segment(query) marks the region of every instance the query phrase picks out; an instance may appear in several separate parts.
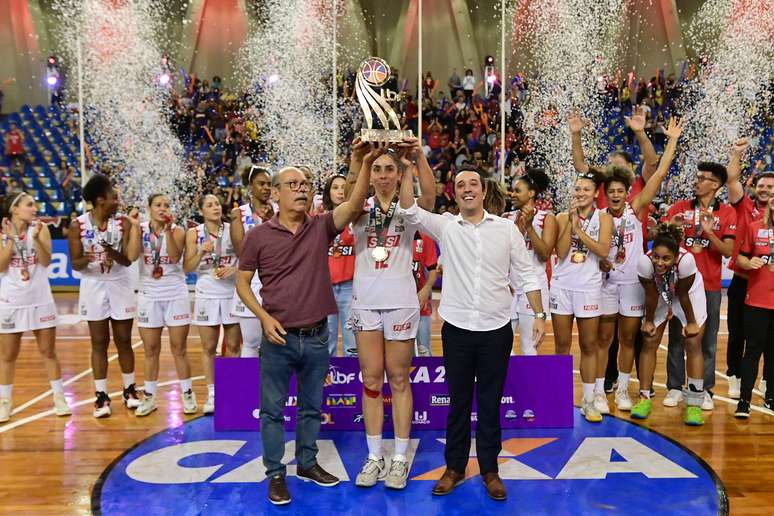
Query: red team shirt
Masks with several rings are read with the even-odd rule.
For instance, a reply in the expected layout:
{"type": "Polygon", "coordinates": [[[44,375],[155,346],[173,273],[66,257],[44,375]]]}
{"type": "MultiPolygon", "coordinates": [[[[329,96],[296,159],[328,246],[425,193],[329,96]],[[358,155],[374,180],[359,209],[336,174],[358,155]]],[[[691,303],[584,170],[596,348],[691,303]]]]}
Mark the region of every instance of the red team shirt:
{"type": "Polygon", "coordinates": [[[329,248],[328,261],[332,284],[337,284],[353,280],[355,265],[354,238],[350,226],[347,226],[334,240],[329,248]]]}
{"type": "MultiPolygon", "coordinates": [[[[427,271],[435,269],[437,265],[438,259],[437,251],[435,241],[427,235],[419,232],[420,238],[414,240],[412,266],[415,277],[417,281],[417,291],[421,290],[425,285],[427,281],[427,271]]],[[[428,303],[426,308],[421,310],[420,316],[428,316],[432,315],[432,303],[428,303]]]]}
{"type": "Polygon", "coordinates": [[[774,229],[766,225],[763,220],[758,220],[749,225],[744,236],[744,240],[741,246],[741,253],[749,257],[760,257],[767,264],[757,270],[747,271],[749,275],[747,292],[745,300],[746,305],[765,309],[774,310],[774,275],[771,244],[770,238],[774,240],[774,229]]]}
{"type": "MultiPolygon", "coordinates": [[[[694,219],[695,213],[695,205],[694,200],[683,200],[676,203],[669,209],[666,219],[671,220],[676,214],[683,214],[683,227],[685,238],[683,246],[693,254],[698,268],[702,275],[706,291],[721,291],[721,281],[722,255],[711,245],[709,239],[702,237],[697,238],[694,219]],[[692,248],[695,243],[702,245],[702,251],[697,253],[692,248]]],[[[713,208],[714,222],[714,232],[720,239],[735,238],[736,232],[736,211],[729,205],[716,202],[713,208]]]]}
{"type": "MultiPolygon", "coordinates": [[[[737,232],[742,237],[747,235],[748,227],[754,222],[760,220],[763,216],[764,211],[759,209],[756,202],[748,196],[744,194],[741,200],[731,206],[736,210],[737,220],[737,232]]],[[[743,242],[743,238],[738,238],[735,240],[733,253],[728,265],[729,269],[747,279],[749,272],[736,266],[735,261],[739,253],[743,242]]]]}

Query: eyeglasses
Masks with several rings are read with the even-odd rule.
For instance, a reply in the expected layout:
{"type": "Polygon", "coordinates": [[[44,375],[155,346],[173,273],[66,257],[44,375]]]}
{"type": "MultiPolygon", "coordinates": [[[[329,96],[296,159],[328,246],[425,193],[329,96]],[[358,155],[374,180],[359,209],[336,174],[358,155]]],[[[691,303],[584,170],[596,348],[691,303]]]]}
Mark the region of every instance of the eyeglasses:
{"type": "Polygon", "coordinates": [[[297,191],[304,190],[309,191],[311,188],[311,183],[307,181],[298,181],[293,180],[281,183],[281,184],[288,186],[291,191],[297,191]]]}
{"type": "Polygon", "coordinates": [[[720,182],[715,177],[706,175],[697,175],[695,179],[699,182],[709,181],[714,182],[720,182]]]}

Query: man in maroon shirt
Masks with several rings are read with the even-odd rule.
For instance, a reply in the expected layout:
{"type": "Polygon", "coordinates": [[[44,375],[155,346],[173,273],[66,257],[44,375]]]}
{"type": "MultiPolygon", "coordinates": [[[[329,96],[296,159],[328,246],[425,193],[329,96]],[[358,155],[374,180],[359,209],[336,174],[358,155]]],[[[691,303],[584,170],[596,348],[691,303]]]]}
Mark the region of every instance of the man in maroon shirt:
{"type": "Polygon", "coordinates": [[[275,505],[289,504],[291,500],[285,481],[286,468],[282,461],[285,449],[283,412],[288,395],[288,386],[291,375],[295,372],[299,386],[296,448],[297,476],[326,487],[338,484],[339,479],[322,469],[316,459],[318,449],[316,444],[321,422],[322,389],[329,365],[327,316],[337,311],[328,268],[328,249],[335,236],[347,225],[361,215],[368,188],[372,162],[385,151],[383,146],[374,146],[365,157],[350,199],[324,215],[311,216],[306,212],[313,185],[299,168],[287,167],[279,171],[274,182],[274,194],[278,199],[279,213],[266,223],[256,227],[248,233],[243,243],[237,278],[237,293],[246,306],[260,319],[264,335],[260,349],[261,369],[261,432],[265,465],[270,479],[268,500],[275,505]],[[257,300],[249,284],[257,271],[262,281],[262,305],[257,300]]]}

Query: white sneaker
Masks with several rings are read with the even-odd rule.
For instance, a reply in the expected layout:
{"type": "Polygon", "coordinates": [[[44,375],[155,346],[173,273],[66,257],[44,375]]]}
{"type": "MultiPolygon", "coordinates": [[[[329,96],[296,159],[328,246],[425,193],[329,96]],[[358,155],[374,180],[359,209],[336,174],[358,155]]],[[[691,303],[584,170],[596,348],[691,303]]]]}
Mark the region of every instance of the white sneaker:
{"type": "Polygon", "coordinates": [[[583,401],[581,407],[580,411],[587,421],[594,423],[601,422],[603,418],[599,411],[596,409],[594,401],[583,401]]]}
{"type": "Polygon", "coordinates": [[[63,393],[54,393],[53,395],[54,411],[57,416],[70,416],[72,413],[70,408],[63,393]]]}
{"type": "Polygon", "coordinates": [[[96,392],[96,398],[94,407],[93,416],[95,418],[103,418],[108,417],[112,414],[112,410],[110,404],[110,399],[106,392],[96,392]]]}
{"type": "Polygon", "coordinates": [[[384,479],[387,473],[384,458],[380,458],[378,461],[368,457],[360,472],[356,478],[356,486],[361,487],[373,487],[379,480],[384,479]]]}
{"type": "Polygon", "coordinates": [[[632,402],[628,390],[624,388],[625,389],[618,388],[615,393],[615,400],[616,406],[619,411],[630,411],[632,407],[632,402]]]}
{"type": "Polygon", "coordinates": [[[193,414],[197,412],[198,408],[195,393],[190,389],[182,394],[183,408],[184,414],[193,414]]]}
{"type": "Polygon", "coordinates": [[[385,479],[385,487],[392,489],[403,489],[406,487],[409,468],[407,462],[402,460],[396,460],[392,459],[389,471],[385,479]]]}
{"type": "Polygon", "coordinates": [[[741,394],[740,390],[741,378],[734,376],[728,376],[728,394],[729,398],[734,399],[739,399],[741,394]]]}
{"type": "Polygon", "coordinates": [[[662,402],[663,405],[667,407],[676,407],[679,403],[683,401],[683,395],[682,390],[676,389],[670,389],[665,397],[662,402]]]}
{"type": "Polygon", "coordinates": [[[0,398],[0,423],[3,423],[9,421],[11,416],[12,402],[11,398],[0,398]]]}
{"type": "Polygon", "coordinates": [[[147,393],[135,411],[136,416],[140,417],[144,417],[150,414],[158,408],[155,395],[149,395],[147,393]]]}
{"type": "Polygon", "coordinates": [[[203,414],[213,414],[215,410],[215,403],[214,394],[212,395],[208,395],[207,401],[205,403],[202,410],[203,414]]]}
{"type": "Polygon", "coordinates": [[[712,397],[709,392],[705,391],[704,395],[704,399],[700,408],[704,411],[710,411],[714,410],[714,402],[712,397]]]}
{"type": "Polygon", "coordinates": [[[593,400],[594,407],[600,414],[605,415],[610,414],[610,412],[608,400],[605,394],[597,392],[594,397],[594,402],[593,400]]]}

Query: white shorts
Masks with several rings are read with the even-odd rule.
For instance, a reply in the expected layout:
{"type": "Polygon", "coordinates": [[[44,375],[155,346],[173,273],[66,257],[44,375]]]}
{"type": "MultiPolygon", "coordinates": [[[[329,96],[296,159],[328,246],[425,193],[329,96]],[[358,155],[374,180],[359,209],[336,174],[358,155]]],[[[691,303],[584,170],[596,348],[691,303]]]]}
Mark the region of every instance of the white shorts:
{"type": "MultiPolygon", "coordinates": [[[[514,296],[511,312],[511,319],[514,320],[518,319],[519,315],[517,314],[534,315],[534,312],[525,293],[519,293],[514,296]]],[[[543,307],[545,308],[550,299],[548,286],[543,286],[540,291],[541,293],[543,307]]]]}
{"type": "Polygon", "coordinates": [[[233,298],[218,299],[202,298],[196,297],[194,304],[193,320],[192,324],[196,326],[213,326],[239,324],[239,319],[231,315],[231,311],[233,304],[233,298]]]}
{"type": "Polygon", "coordinates": [[[155,300],[140,296],[138,299],[138,327],[143,328],[155,328],[183,326],[191,324],[190,302],[187,298],[162,301],[155,300]]]}
{"type": "Polygon", "coordinates": [[[79,312],[83,321],[99,321],[107,319],[120,320],[134,319],[136,312],[136,297],[130,282],[121,280],[111,281],[102,281],[84,277],[81,280],[79,294],[79,312]]]}
{"type": "Polygon", "coordinates": [[[58,323],[57,310],[54,302],[34,306],[20,307],[6,304],[0,305],[0,334],[11,334],[56,327],[58,323]]]}
{"type": "Polygon", "coordinates": [[[573,315],[578,318],[586,318],[597,317],[601,315],[601,293],[599,290],[595,291],[577,291],[566,289],[553,285],[550,290],[550,299],[549,304],[551,313],[558,315],[573,315]]]}
{"type": "MultiPolygon", "coordinates": [[[[699,326],[703,325],[707,319],[707,311],[705,291],[702,288],[690,293],[689,296],[693,310],[695,319],[699,326]]],[[[659,300],[654,317],[654,323],[657,328],[667,320],[668,310],[666,303],[659,296],[659,300]]],[[[687,320],[678,298],[676,295],[672,304],[673,314],[685,327],[687,320]]]]}
{"type": "Polygon", "coordinates": [[[368,331],[383,330],[385,340],[408,340],[416,338],[420,317],[420,311],[416,308],[399,308],[401,309],[381,310],[352,309],[346,326],[356,333],[360,331],[368,331]]]}
{"type": "Polygon", "coordinates": [[[644,288],[639,284],[610,284],[604,283],[602,289],[602,315],[615,315],[619,314],[628,317],[642,317],[645,312],[645,297],[644,288]]]}

